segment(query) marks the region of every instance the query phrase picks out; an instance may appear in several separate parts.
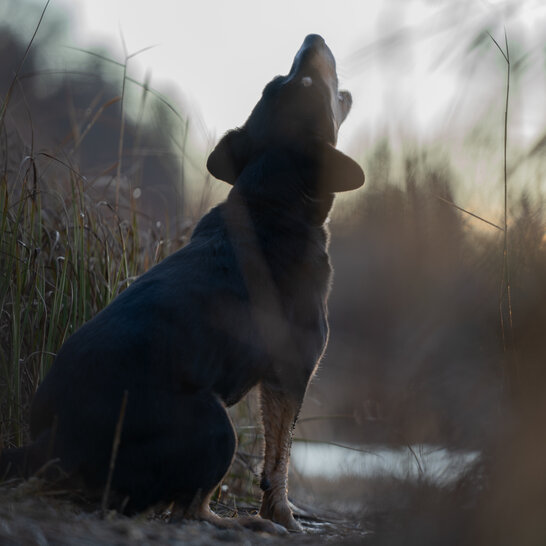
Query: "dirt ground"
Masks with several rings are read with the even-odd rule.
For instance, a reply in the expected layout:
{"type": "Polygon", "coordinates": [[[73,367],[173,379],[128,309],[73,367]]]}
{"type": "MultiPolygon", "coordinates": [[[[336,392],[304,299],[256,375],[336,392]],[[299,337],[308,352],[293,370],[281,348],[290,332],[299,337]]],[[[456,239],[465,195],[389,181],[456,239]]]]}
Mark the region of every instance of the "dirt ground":
{"type": "MultiPolygon", "coordinates": [[[[0,486],[0,544],[9,546],[40,545],[71,545],[86,546],[103,545],[166,544],[170,545],[187,544],[197,545],[242,544],[281,544],[308,545],[320,543],[340,544],[361,543],[366,533],[357,522],[344,518],[338,513],[323,511],[319,514],[300,508],[296,513],[306,532],[298,534],[273,535],[246,529],[236,530],[222,530],[203,522],[170,523],[168,512],[125,517],[113,511],[103,516],[98,504],[92,505],[70,497],[65,491],[44,489],[31,481],[0,486]]],[[[233,510],[218,504],[215,509],[221,516],[233,515],[233,510]]],[[[239,506],[239,513],[246,515],[256,510],[257,506],[239,506]]]]}

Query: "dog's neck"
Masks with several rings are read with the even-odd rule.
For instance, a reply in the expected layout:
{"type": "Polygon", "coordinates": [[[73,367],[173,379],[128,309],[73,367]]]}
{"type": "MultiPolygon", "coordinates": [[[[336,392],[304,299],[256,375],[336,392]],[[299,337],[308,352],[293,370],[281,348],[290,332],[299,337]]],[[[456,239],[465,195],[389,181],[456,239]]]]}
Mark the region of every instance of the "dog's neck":
{"type": "Polygon", "coordinates": [[[313,179],[318,176],[306,155],[296,151],[277,147],[256,155],[243,171],[236,182],[228,198],[228,203],[236,201],[247,205],[256,222],[267,222],[269,217],[275,223],[291,221],[295,224],[304,223],[307,228],[322,228],[327,220],[334,198],[333,193],[320,191],[318,180],[313,179]]]}

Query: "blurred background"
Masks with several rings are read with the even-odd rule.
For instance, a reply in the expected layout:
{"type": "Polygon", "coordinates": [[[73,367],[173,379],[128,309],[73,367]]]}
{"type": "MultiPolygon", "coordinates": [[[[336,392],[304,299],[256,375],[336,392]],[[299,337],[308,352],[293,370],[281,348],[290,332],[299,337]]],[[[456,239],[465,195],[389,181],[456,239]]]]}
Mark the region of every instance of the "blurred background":
{"type": "MultiPolygon", "coordinates": [[[[336,275],[330,301],[331,343],[309,391],[295,434],[290,492],[302,515],[319,506],[359,520],[372,544],[397,544],[401,529],[408,544],[542,544],[546,538],[546,477],[544,427],[546,412],[546,248],[544,206],[546,175],[546,6],[542,0],[409,0],[258,2],[247,0],[217,1],[53,0],[48,4],[31,0],[4,0],[0,6],[0,191],[2,214],[0,229],[0,439],[5,446],[22,444],[27,437],[28,402],[64,339],[154,263],[186,243],[198,218],[227,195],[228,187],[206,174],[206,157],[223,132],[243,123],[271,77],[288,72],[294,55],[307,33],[322,33],[336,57],[341,86],[353,92],[354,108],[340,132],[339,147],[362,164],[368,180],[362,189],[337,199],[331,220],[331,253],[336,275]]],[[[256,400],[252,397],[232,410],[240,435],[239,455],[222,502],[255,494],[261,434],[256,424],[256,400]]]]}

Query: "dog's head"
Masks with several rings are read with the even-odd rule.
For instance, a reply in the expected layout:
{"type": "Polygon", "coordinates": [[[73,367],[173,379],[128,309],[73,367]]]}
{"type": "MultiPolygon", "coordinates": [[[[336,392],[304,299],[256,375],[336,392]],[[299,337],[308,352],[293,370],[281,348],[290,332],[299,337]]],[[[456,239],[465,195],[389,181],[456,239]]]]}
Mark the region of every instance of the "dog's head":
{"type": "Polygon", "coordinates": [[[294,60],[288,75],[275,77],[265,88],[260,99],[243,127],[227,132],[207,159],[207,167],[212,175],[231,184],[235,182],[248,163],[265,151],[272,148],[281,148],[302,154],[311,161],[324,189],[329,192],[347,191],[360,187],[364,181],[364,173],[357,163],[335,148],[339,128],[349,113],[352,103],[350,92],[339,90],[335,59],[322,37],[318,35],[309,35],[305,39],[294,60]]]}

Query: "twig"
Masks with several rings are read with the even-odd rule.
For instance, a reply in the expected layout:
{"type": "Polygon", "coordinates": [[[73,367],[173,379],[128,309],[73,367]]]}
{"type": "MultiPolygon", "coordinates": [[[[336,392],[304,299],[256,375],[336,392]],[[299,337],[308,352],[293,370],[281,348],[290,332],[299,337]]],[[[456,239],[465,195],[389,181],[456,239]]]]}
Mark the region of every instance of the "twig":
{"type": "Polygon", "coordinates": [[[43,465],[34,473],[34,477],[38,477],[42,475],[51,467],[60,463],[60,459],[59,458],[55,458],[49,460],[43,465]]]}
{"type": "Polygon", "coordinates": [[[480,216],[465,209],[446,199],[437,195],[433,196],[440,201],[453,207],[456,209],[469,215],[501,231],[505,231],[502,227],[488,220],[487,220],[480,216]]]}
{"type": "Polygon", "coordinates": [[[122,429],[126,408],[128,395],[128,391],[126,389],[124,392],[121,408],[116,427],[112,449],[111,457],[109,467],[109,471],[107,480],[103,494],[101,506],[103,517],[106,513],[113,475],[116,460],[119,447],[122,429]]]}
{"type": "Polygon", "coordinates": [[[293,440],[295,442],[314,444],[328,445],[341,448],[366,454],[370,454],[382,458],[382,455],[374,451],[356,447],[331,441],[327,441],[313,440],[304,438],[294,437],[293,440]]]}
{"type": "Polygon", "coordinates": [[[506,31],[506,28],[504,34],[506,51],[503,50],[495,39],[489,34],[492,40],[506,61],[507,67],[507,72],[505,102],[504,123],[503,158],[503,175],[504,197],[504,230],[503,253],[503,267],[499,298],[499,303],[503,341],[505,352],[506,350],[506,337],[504,319],[504,310],[505,294],[507,299],[508,309],[508,319],[510,328],[512,329],[512,313],[510,293],[510,280],[508,260],[508,228],[507,223],[508,213],[507,209],[508,199],[508,186],[507,181],[508,177],[507,164],[507,147],[508,125],[509,96],[510,90],[510,74],[511,70],[510,55],[506,31]]]}
{"type": "Polygon", "coordinates": [[[354,415],[327,415],[323,416],[312,416],[298,419],[298,424],[301,424],[305,422],[316,421],[342,420],[356,421],[354,415]]]}
{"type": "Polygon", "coordinates": [[[418,467],[419,474],[421,477],[424,476],[424,469],[423,469],[421,464],[419,458],[412,447],[408,442],[406,446],[409,451],[413,456],[415,460],[418,467]]]}
{"type": "Polygon", "coordinates": [[[99,108],[96,112],[93,117],[88,123],[84,130],[78,137],[75,141],[73,146],[72,151],[73,152],[78,148],[85,137],[90,130],[102,114],[107,108],[120,101],[122,97],[118,96],[109,100],[101,106],[99,108]]]}
{"type": "Polygon", "coordinates": [[[145,47],[133,53],[128,53],[127,47],[122,29],[120,25],[119,29],[124,55],[122,86],[120,101],[121,118],[120,125],[120,133],[118,143],[118,156],[116,180],[115,206],[117,211],[119,207],[119,195],[121,182],[122,162],[125,127],[125,99],[126,83],[128,79],[127,74],[128,62],[131,59],[142,53],[151,49],[156,46],[151,46],[145,47]]]}
{"type": "Polygon", "coordinates": [[[15,74],[11,82],[4,100],[0,109],[0,126],[2,126],[7,108],[9,102],[13,91],[13,88],[20,72],[27,58],[32,45],[43,20],[46,11],[51,0],[47,0],[33,34],[28,44],[22,59],[19,65],[16,70],[15,74]]]}
{"type": "MultiPolygon", "coordinates": [[[[503,257],[502,274],[499,293],[499,309],[503,346],[505,354],[508,348],[506,329],[505,323],[507,318],[510,335],[510,348],[514,348],[515,343],[514,338],[512,305],[511,298],[511,284],[509,264],[508,239],[508,180],[507,157],[508,123],[511,67],[510,54],[506,30],[504,28],[505,46],[505,52],[500,46],[496,40],[490,35],[489,35],[503,56],[507,64],[504,121],[503,162],[504,209],[504,226],[503,257]]],[[[506,370],[507,362],[505,365],[504,378],[505,388],[511,387],[507,383],[510,379],[506,370]]],[[[517,381],[517,375],[518,367],[516,362],[514,362],[514,376],[512,379],[517,381]]],[[[510,385],[513,389],[514,384],[510,385]]],[[[516,356],[514,353],[514,360],[516,356]]]]}
{"type": "Polygon", "coordinates": [[[66,168],[75,176],[81,180],[85,182],[87,180],[85,176],[82,175],[67,163],[52,155],[46,152],[39,152],[38,151],[37,156],[43,156],[56,162],[60,164],[66,168]]]}
{"type": "MultiPolygon", "coordinates": [[[[186,123],[186,118],[179,112],[175,108],[164,95],[155,89],[148,86],[129,76],[126,76],[126,81],[145,89],[146,91],[150,93],[169,109],[182,123],[186,123]]],[[[122,68],[124,68],[125,64],[92,51],[80,48],[69,46],[63,46],[69,49],[90,55],[122,68]]],[[[156,46],[151,46],[149,47],[129,55],[129,59],[140,53],[156,46]]],[[[53,71],[40,71],[32,74],[34,75],[39,74],[45,74],[56,73],[53,71]]],[[[59,72],[61,73],[78,74],[78,72],[59,72]]],[[[83,75],[87,75],[87,73],[80,73],[83,75]]]]}
{"type": "Polygon", "coordinates": [[[121,180],[122,157],[125,126],[125,117],[124,113],[125,101],[125,93],[127,70],[127,57],[126,62],[123,68],[123,73],[122,88],[120,100],[121,119],[120,122],[120,133],[118,143],[118,156],[116,178],[115,205],[116,211],[118,210],[119,202],[119,195],[121,180]]]}

